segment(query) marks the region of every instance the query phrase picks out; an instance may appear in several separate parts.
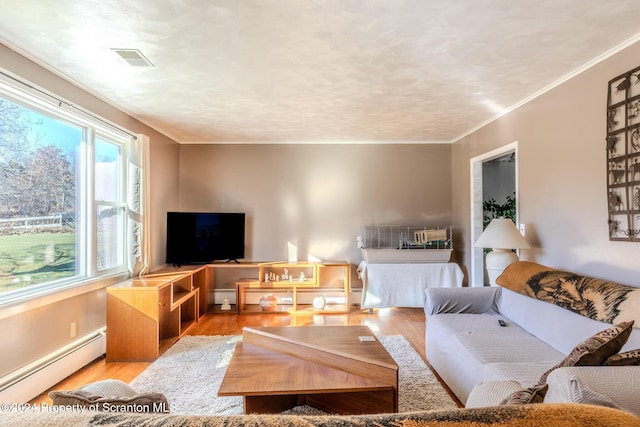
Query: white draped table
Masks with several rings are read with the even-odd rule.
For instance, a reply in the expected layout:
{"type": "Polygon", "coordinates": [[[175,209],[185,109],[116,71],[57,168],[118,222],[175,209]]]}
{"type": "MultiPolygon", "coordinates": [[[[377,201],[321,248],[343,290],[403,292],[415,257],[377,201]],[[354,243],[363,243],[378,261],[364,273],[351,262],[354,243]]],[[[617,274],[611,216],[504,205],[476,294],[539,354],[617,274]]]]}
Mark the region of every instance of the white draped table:
{"type": "Polygon", "coordinates": [[[412,307],[424,307],[425,288],[462,287],[463,273],[458,264],[449,262],[445,263],[369,263],[362,261],[358,268],[358,273],[363,282],[361,308],[412,307]]]}

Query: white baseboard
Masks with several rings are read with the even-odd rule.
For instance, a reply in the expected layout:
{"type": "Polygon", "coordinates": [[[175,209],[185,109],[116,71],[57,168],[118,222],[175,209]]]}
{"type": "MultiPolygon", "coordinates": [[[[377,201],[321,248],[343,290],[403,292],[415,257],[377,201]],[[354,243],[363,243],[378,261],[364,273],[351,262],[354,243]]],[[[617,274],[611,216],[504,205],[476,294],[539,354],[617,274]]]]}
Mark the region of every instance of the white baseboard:
{"type": "Polygon", "coordinates": [[[75,341],[64,347],[41,358],[5,376],[0,379],[0,403],[24,403],[36,397],[62,380],[102,355],[106,353],[106,340],[105,329],[102,328],[75,341]]]}
{"type": "Polygon", "coordinates": [[[225,296],[228,297],[229,301],[235,304],[236,297],[235,294],[235,290],[232,289],[228,290],[220,290],[216,289],[213,293],[213,298],[214,304],[218,305],[222,304],[225,297],[225,296]]]}
{"type": "Polygon", "coordinates": [[[350,301],[351,305],[357,305],[359,306],[361,302],[362,293],[361,289],[352,289],[350,292],[350,301]]]}
{"type": "MultiPolygon", "coordinates": [[[[225,296],[228,297],[229,301],[234,302],[236,297],[235,296],[235,290],[231,289],[228,290],[216,290],[212,293],[214,304],[218,305],[222,304],[225,296]]],[[[351,305],[359,305],[361,300],[361,289],[354,289],[350,291],[349,297],[351,305]]],[[[262,295],[261,293],[258,297],[248,298],[247,303],[256,304],[262,295]]],[[[269,293],[274,293],[274,290],[269,290],[269,293]]],[[[301,301],[303,303],[310,303],[311,300],[305,302],[301,301]]],[[[262,293],[266,292],[266,290],[261,290],[262,293]]],[[[312,299],[314,295],[312,295],[311,298],[312,299]]]]}

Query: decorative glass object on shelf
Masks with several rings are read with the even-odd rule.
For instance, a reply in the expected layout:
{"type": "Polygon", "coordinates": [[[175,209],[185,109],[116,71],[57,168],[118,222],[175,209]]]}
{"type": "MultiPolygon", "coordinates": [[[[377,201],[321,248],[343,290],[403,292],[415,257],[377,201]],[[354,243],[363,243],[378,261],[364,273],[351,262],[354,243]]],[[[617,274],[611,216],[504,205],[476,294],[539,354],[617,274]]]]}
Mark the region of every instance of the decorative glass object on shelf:
{"type": "Polygon", "coordinates": [[[371,225],[361,227],[361,234],[358,238],[358,246],[361,250],[363,259],[368,262],[448,262],[451,255],[453,243],[451,226],[404,226],[371,225]]]}
{"type": "Polygon", "coordinates": [[[276,297],[272,294],[266,294],[259,300],[259,304],[262,310],[262,311],[271,312],[275,311],[278,303],[276,297]]]}

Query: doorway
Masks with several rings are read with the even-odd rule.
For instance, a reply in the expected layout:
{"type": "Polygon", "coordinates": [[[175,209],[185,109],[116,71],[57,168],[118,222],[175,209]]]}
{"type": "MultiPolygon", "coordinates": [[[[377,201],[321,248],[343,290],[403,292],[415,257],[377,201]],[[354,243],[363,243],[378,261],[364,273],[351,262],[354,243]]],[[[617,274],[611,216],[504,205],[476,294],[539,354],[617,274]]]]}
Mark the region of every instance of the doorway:
{"type": "Polygon", "coordinates": [[[470,159],[471,175],[471,263],[469,286],[478,287],[489,285],[485,274],[484,255],[484,249],[472,246],[483,231],[483,224],[484,214],[483,205],[486,200],[493,199],[498,203],[502,203],[509,196],[514,197],[516,202],[516,224],[517,222],[517,204],[518,200],[517,177],[518,158],[517,141],[476,157],[470,159]]]}

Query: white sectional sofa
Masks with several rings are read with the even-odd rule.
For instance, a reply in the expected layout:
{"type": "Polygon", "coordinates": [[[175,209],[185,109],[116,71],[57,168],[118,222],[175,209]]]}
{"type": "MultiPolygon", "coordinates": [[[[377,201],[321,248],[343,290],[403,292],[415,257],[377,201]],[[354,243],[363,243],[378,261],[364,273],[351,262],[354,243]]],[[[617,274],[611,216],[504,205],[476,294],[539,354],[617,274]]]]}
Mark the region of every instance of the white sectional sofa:
{"type": "MultiPolygon", "coordinates": [[[[544,373],[564,359],[576,345],[595,334],[612,326],[613,324],[592,319],[561,307],[502,287],[478,288],[430,288],[425,290],[426,334],[426,354],[431,365],[458,398],[468,407],[496,405],[507,395],[517,389],[535,385],[544,373]],[[499,325],[499,318],[505,322],[505,326],[499,325]]],[[[619,408],[640,416],[640,366],[572,366],[552,370],[546,381],[549,387],[543,402],[563,402],[590,403],[619,408]]],[[[640,331],[634,327],[621,352],[640,348],[640,331]]]]}

